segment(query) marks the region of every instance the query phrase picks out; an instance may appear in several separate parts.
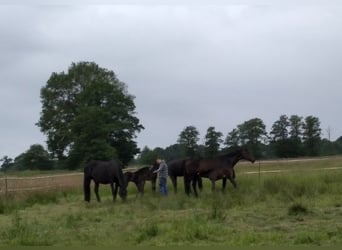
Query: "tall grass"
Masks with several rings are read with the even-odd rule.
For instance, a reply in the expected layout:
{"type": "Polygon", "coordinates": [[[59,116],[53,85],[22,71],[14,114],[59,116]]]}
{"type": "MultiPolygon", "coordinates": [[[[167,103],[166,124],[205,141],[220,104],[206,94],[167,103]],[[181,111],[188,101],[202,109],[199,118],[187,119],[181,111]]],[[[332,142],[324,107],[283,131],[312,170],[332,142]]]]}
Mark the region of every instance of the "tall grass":
{"type": "Polygon", "coordinates": [[[172,245],[213,245],[236,246],[265,245],[327,245],[342,244],[342,171],[325,172],[315,172],[263,175],[259,178],[251,175],[237,175],[238,188],[234,189],[228,184],[224,193],[219,189],[212,194],[209,181],[204,181],[204,190],[197,198],[183,194],[181,184],[177,194],[173,193],[170,185],[170,194],[165,198],[151,192],[150,184],[146,184],[144,197],[139,197],[134,186],[130,185],[128,191],[129,195],[126,203],[119,200],[113,204],[109,186],[101,186],[100,191],[102,203],[97,203],[93,194],[90,204],[84,204],[82,190],[74,191],[58,191],[24,195],[20,198],[12,197],[0,200],[0,232],[1,244],[10,245],[70,245],[74,246],[95,245],[120,245],[153,245],[157,246],[172,245]]]}

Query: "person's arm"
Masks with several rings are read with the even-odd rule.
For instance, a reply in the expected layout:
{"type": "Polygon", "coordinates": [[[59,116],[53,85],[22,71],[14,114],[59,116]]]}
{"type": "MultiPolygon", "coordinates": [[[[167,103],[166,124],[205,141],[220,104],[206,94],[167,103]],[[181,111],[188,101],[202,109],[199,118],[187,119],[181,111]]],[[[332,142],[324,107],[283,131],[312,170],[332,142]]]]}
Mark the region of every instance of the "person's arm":
{"type": "Polygon", "coordinates": [[[162,165],[161,167],[162,164],[160,164],[158,169],[153,172],[154,173],[158,173],[161,169],[162,165]]]}

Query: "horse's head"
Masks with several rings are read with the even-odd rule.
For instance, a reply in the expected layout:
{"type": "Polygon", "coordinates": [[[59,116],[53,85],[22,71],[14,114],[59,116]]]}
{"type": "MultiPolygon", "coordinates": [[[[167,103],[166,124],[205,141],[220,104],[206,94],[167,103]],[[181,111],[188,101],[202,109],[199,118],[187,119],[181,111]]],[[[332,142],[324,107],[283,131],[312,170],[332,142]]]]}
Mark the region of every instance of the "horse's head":
{"type": "Polygon", "coordinates": [[[241,155],[242,159],[248,160],[249,161],[253,163],[255,162],[255,158],[254,157],[249,151],[247,148],[248,147],[242,147],[240,150],[241,155]]]}
{"type": "Polygon", "coordinates": [[[119,193],[120,198],[124,201],[126,200],[127,194],[127,189],[126,187],[127,185],[123,186],[120,186],[119,193]]]}
{"type": "Polygon", "coordinates": [[[134,173],[130,172],[125,172],[124,175],[125,180],[126,184],[126,186],[127,186],[129,182],[133,180],[134,173]]]}
{"type": "Polygon", "coordinates": [[[156,160],[150,168],[150,171],[152,175],[151,174],[151,178],[152,190],[155,191],[156,189],[156,183],[157,177],[157,173],[154,173],[154,171],[158,169],[160,164],[159,164],[156,160]]]}
{"type": "Polygon", "coordinates": [[[160,163],[157,162],[157,159],[150,168],[150,170],[152,173],[159,168],[160,163]]]}

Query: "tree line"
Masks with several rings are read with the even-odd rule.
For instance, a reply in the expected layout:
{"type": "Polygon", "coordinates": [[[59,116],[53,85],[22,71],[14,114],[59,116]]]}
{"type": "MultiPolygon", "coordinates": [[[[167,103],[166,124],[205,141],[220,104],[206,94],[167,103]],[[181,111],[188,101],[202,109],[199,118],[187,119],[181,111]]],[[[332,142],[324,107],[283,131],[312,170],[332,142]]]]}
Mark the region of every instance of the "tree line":
{"type": "Polygon", "coordinates": [[[321,138],[321,131],[319,118],[312,116],[303,117],[296,115],[288,116],[282,115],[274,123],[269,133],[266,132],[266,127],[261,118],[254,118],[238,125],[224,137],[223,133],[216,130],[214,126],[209,127],[204,137],[204,145],[198,144],[200,134],[195,126],[187,126],[181,131],[175,144],[162,148],[149,149],[147,146],[140,150],[136,142],[136,134],[144,128],[136,116],[134,100],[134,96],[128,93],[126,84],[118,79],[113,71],[99,67],[95,62],[72,63],[67,72],[52,73],[45,86],[41,88],[40,96],[42,109],[39,120],[36,124],[47,137],[47,149],[38,144],[31,145],[29,149],[13,159],[5,156],[0,159],[1,170],[22,170],[29,169],[33,170],[62,169],[78,169],[91,159],[104,160],[115,159],[126,165],[132,162],[143,164],[151,164],[156,157],[162,157],[167,160],[185,157],[205,156],[209,157],[242,145],[247,145],[257,158],[291,157],[329,155],[342,153],[342,136],[334,142],[321,138]]]}
{"type": "Polygon", "coordinates": [[[211,157],[226,152],[243,145],[248,147],[257,159],[287,158],[291,158],[313,156],[324,156],[342,154],[342,136],[335,141],[321,138],[321,130],[319,118],[312,116],[303,117],[296,115],[286,116],[288,115],[281,115],[278,120],[273,123],[271,130],[268,134],[265,125],[261,118],[253,118],[238,125],[224,137],[223,133],[216,130],[214,126],[210,126],[207,130],[204,136],[204,143],[199,145],[200,138],[200,134],[198,130],[195,126],[186,126],[180,133],[176,143],[163,149],[159,147],[151,149],[145,145],[136,161],[141,164],[150,164],[157,157],[162,157],[168,160],[189,157],[211,157]]]}

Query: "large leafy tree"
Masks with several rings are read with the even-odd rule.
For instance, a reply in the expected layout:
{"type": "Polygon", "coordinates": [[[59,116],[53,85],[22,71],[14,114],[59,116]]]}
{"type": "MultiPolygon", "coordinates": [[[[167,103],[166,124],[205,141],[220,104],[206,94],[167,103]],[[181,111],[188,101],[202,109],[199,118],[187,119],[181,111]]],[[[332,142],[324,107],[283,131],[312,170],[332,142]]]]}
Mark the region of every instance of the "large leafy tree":
{"type": "Polygon", "coordinates": [[[303,141],[307,155],[314,156],[318,155],[319,154],[319,150],[321,139],[321,131],[319,118],[312,116],[307,116],[305,119],[303,126],[303,141]]]}
{"type": "Polygon", "coordinates": [[[48,148],[58,160],[65,160],[69,168],[78,168],[82,163],[92,159],[99,159],[106,160],[115,158],[126,164],[132,159],[135,154],[139,152],[135,141],[136,133],[143,128],[135,114],[135,110],[134,97],[127,92],[126,85],[117,78],[113,71],[102,68],[93,62],[81,62],[77,63],[72,63],[67,72],[53,73],[48,80],[46,86],[41,89],[41,94],[42,110],[40,119],[37,124],[43,133],[47,134],[47,142],[48,148]]]}
{"type": "Polygon", "coordinates": [[[199,133],[195,126],[188,126],[184,128],[179,135],[178,142],[180,144],[184,147],[186,155],[186,156],[193,157],[197,154],[196,153],[198,146],[199,137],[199,133]]]}
{"type": "Polygon", "coordinates": [[[212,126],[208,128],[205,137],[205,155],[209,157],[211,157],[215,155],[219,152],[220,146],[223,141],[222,138],[223,134],[220,132],[215,130],[215,127],[212,126]]]}

